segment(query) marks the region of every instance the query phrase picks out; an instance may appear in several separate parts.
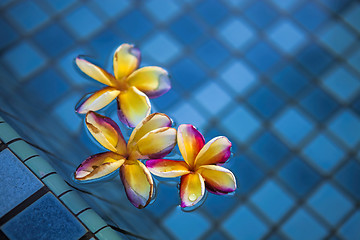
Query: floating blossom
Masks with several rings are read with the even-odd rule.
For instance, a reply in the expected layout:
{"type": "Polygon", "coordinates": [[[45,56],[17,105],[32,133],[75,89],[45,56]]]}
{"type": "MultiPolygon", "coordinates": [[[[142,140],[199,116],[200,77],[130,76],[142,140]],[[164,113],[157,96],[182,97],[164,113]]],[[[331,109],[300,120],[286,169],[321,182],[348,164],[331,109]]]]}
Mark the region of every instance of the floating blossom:
{"type": "Polygon", "coordinates": [[[106,85],[106,87],[94,93],[81,104],[76,110],[79,114],[85,114],[89,111],[96,111],[101,109],[117,98],[119,119],[125,124],[130,127],[134,127],[143,119],[150,114],[151,106],[149,98],[153,98],[158,97],[170,90],[171,86],[167,71],[159,67],[154,66],[150,66],[137,69],[140,63],[140,51],[132,45],[128,44],[121,44],[114,53],[113,62],[113,66],[114,76],[105,70],[79,57],[76,58],[76,64],[84,73],[96,80],[106,85]]]}
{"type": "Polygon", "coordinates": [[[120,168],[120,176],[125,188],[126,194],[131,203],[138,208],[143,208],[149,204],[153,193],[153,180],[149,171],[139,159],[161,158],[170,153],[176,144],[176,129],[171,128],[172,123],[170,118],[166,114],[157,113],[151,114],[140,122],[133,131],[127,144],[117,124],[109,118],[96,113],[90,110],[86,116],[86,126],[94,138],[104,147],[110,151],[93,155],[86,159],[77,169],[74,175],[76,180],[90,180],[99,178],[109,174],[120,168]]]}
{"type": "Polygon", "coordinates": [[[154,159],[146,161],[146,166],[152,174],[162,177],[171,178],[181,176],[180,191],[181,207],[188,207],[193,206],[199,202],[202,198],[206,189],[210,192],[220,195],[226,194],[235,191],[236,187],[236,181],[234,176],[231,171],[223,167],[219,166],[227,161],[231,154],[231,142],[225,137],[215,137],[206,144],[203,136],[194,126],[187,124],[181,124],[178,129],[177,140],[180,151],[185,161],[181,161],[162,159],[154,159]]]}

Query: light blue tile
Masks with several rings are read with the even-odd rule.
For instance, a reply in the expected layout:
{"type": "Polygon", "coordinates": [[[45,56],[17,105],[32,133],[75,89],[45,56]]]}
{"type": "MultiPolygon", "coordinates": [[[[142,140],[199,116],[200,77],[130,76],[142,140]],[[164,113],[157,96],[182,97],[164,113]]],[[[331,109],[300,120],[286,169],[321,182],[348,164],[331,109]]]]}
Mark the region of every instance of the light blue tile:
{"type": "Polygon", "coordinates": [[[358,3],[356,3],[352,5],[354,6],[349,7],[345,14],[344,18],[346,22],[347,22],[359,32],[360,32],[360,23],[359,25],[360,19],[360,4],[358,3]]]}
{"type": "Polygon", "coordinates": [[[353,202],[342,193],[333,186],[327,183],[322,185],[320,189],[316,190],[318,191],[312,195],[308,201],[309,206],[317,213],[327,222],[332,226],[336,226],[349,212],[353,207],[353,202]]]}
{"type": "Polygon", "coordinates": [[[337,22],[336,22],[319,34],[320,40],[328,47],[333,51],[338,54],[342,55],[355,41],[355,36],[344,24],[337,22]]]}
{"type": "Polygon", "coordinates": [[[360,235],[360,230],[359,226],[360,220],[360,211],[358,210],[342,225],[339,231],[342,237],[343,237],[347,240],[352,240],[358,238],[360,235]]]}
{"type": "Polygon", "coordinates": [[[145,7],[151,16],[156,20],[160,22],[165,22],[169,21],[177,15],[181,10],[181,5],[179,5],[180,1],[170,0],[150,0],[145,2],[145,7]]]}
{"type": "Polygon", "coordinates": [[[258,218],[247,206],[242,206],[236,209],[235,209],[233,214],[228,217],[222,224],[222,226],[234,239],[238,239],[240,235],[243,239],[250,240],[254,240],[261,239],[265,235],[268,230],[267,225],[258,218]]]}
{"type": "Polygon", "coordinates": [[[182,101],[182,103],[176,105],[170,110],[169,111],[173,114],[171,115],[174,120],[176,124],[192,124],[198,128],[203,130],[203,128],[207,122],[204,116],[199,112],[197,108],[194,107],[194,105],[186,101],[182,101]]]}
{"type": "Polygon", "coordinates": [[[111,17],[115,17],[115,16],[120,14],[124,12],[130,7],[132,2],[129,0],[124,0],[120,1],[114,0],[94,0],[92,1],[96,2],[99,7],[105,12],[107,16],[111,17]]]}
{"type": "Polygon", "coordinates": [[[222,40],[229,44],[231,46],[236,49],[242,49],[250,44],[255,37],[255,33],[254,32],[248,24],[243,20],[236,18],[231,18],[221,27],[219,29],[219,36],[220,34],[222,40]]]}
{"type": "Polygon", "coordinates": [[[279,9],[284,11],[286,12],[292,10],[297,4],[298,3],[302,1],[296,0],[271,0],[279,9]]]}
{"type": "Polygon", "coordinates": [[[11,150],[6,149],[0,152],[0,174],[1,178],[0,191],[0,218],[4,215],[42,187],[43,185],[19,159],[10,151],[11,150]]]}
{"type": "Polygon", "coordinates": [[[359,48],[351,53],[349,58],[347,60],[350,65],[360,73],[360,46],[359,48]]]}
{"type": "Polygon", "coordinates": [[[78,131],[82,120],[80,116],[78,116],[75,112],[75,107],[77,103],[80,99],[79,95],[71,95],[67,97],[67,98],[60,102],[56,106],[54,110],[55,115],[56,115],[58,120],[69,130],[72,132],[74,132],[78,131]]]}

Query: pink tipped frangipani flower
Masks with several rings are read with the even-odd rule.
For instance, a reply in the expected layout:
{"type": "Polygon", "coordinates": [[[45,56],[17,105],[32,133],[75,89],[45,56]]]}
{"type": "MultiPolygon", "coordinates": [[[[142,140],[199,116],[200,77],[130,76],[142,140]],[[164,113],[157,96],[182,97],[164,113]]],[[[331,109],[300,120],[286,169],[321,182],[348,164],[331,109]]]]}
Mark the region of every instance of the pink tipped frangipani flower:
{"type": "Polygon", "coordinates": [[[134,127],[143,119],[150,114],[151,106],[149,98],[159,97],[169,91],[171,87],[169,76],[167,71],[162,68],[154,66],[149,66],[137,69],[140,63],[140,51],[132,45],[128,44],[121,44],[114,53],[113,62],[113,67],[114,75],[82,58],[76,57],[76,63],[80,70],[92,78],[106,85],[106,87],[94,93],[81,104],[77,107],[76,111],[81,114],[85,114],[89,111],[96,111],[101,109],[117,98],[118,108],[118,114],[119,118],[122,122],[130,127],[134,127]]]}
{"type": "Polygon", "coordinates": [[[206,144],[203,136],[195,127],[189,124],[183,124],[178,127],[177,139],[178,145],[184,161],[180,161],[163,159],[153,159],[146,162],[147,167],[151,173],[157,176],[170,178],[181,176],[180,191],[181,207],[188,207],[193,206],[201,200],[205,192],[205,188],[212,193],[220,195],[226,194],[236,190],[236,181],[232,172],[224,167],[219,166],[227,161],[231,154],[231,142],[225,137],[215,137],[206,144]]]}
{"type": "Polygon", "coordinates": [[[133,131],[127,144],[117,124],[109,118],[101,115],[90,110],[85,117],[86,125],[89,131],[98,142],[109,151],[93,155],[86,159],[77,169],[74,174],[76,180],[90,180],[99,178],[109,174],[120,168],[120,176],[123,183],[128,198],[133,205],[138,208],[143,208],[149,204],[153,193],[153,180],[149,171],[139,159],[162,158],[172,151],[176,143],[176,129],[171,128],[172,122],[167,115],[160,113],[151,114],[140,122],[133,131]]]}

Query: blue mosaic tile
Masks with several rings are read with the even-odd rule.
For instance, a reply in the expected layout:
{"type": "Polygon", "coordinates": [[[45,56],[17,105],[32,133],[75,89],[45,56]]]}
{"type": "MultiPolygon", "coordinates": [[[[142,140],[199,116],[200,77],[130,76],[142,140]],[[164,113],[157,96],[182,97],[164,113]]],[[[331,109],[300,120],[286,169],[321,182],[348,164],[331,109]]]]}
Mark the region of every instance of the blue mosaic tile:
{"type": "Polygon", "coordinates": [[[347,147],[352,148],[354,148],[360,141],[360,134],[356,134],[360,131],[360,120],[358,116],[357,116],[352,112],[348,110],[345,110],[340,113],[329,123],[328,127],[333,134],[334,134],[341,140],[345,143],[347,147]]]}
{"type": "Polygon", "coordinates": [[[331,56],[325,49],[320,46],[316,44],[311,44],[307,47],[297,56],[300,63],[311,73],[317,76],[323,72],[324,70],[328,68],[332,61],[333,60],[331,56]]]}
{"type": "Polygon", "coordinates": [[[356,49],[358,50],[353,51],[347,60],[350,65],[359,72],[360,72],[360,48],[356,49]]]}
{"type": "Polygon", "coordinates": [[[150,20],[142,11],[135,9],[134,9],[122,17],[117,22],[117,27],[129,37],[133,38],[132,39],[137,41],[146,36],[152,29],[153,31],[154,26],[150,20]],[[137,26],[141,25],[141,27],[137,26]]]}
{"type": "MultiPolygon", "coordinates": [[[[98,4],[96,5],[99,6],[106,14],[106,15],[110,17],[114,17],[119,14],[127,10],[127,8],[131,5],[131,1],[129,0],[124,0],[120,1],[114,0],[92,0],[94,1],[98,4]]],[[[146,24],[144,21],[143,24],[146,24]]]]}
{"type": "Polygon", "coordinates": [[[274,167],[283,160],[284,160],[284,157],[288,155],[289,151],[287,147],[275,136],[271,133],[270,132],[266,132],[260,136],[251,146],[251,149],[253,153],[257,156],[269,167],[274,167]]]}
{"type": "Polygon", "coordinates": [[[333,0],[320,0],[322,3],[323,4],[325,5],[335,12],[337,12],[341,10],[348,5],[349,2],[353,2],[350,0],[345,0],[341,1],[333,0]]]}
{"type": "Polygon", "coordinates": [[[236,49],[242,49],[249,45],[255,38],[255,33],[249,25],[243,20],[236,18],[230,18],[219,30],[219,35],[221,36],[222,40],[229,44],[232,47],[236,49]]]}
{"type": "Polygon", "coordinates": [[[167,227],[176,238],[181,239],[187,239],[192,240],[197,239],[209,229],[210,229],[210,224],[208,220],[198,212],[184,212],[179,209],[181,208],[175,208],[168,216],[167,218],[163,220],[163,224],[167,227]],[[177,223],[181,222],[181,224],[177,223]]]}
{"type": "Polygon", "coordinates": [[[245,239],[253,240],[262,238],[266,233],[268,229],[267,225],[260,220],[247,206],[242,206],[234,210],[234,213],[222,223],[222,227],[235,239],[239,236],[241,236],[245,239]]]}
{"type": "Polygon", "coordinates": [[[247,8],[245,12],[245,16],[251,20],[251,22],[255,24],[258,28],[263,29],[267,27],[275,20],[278,15],[277,11],[264,1],[255,1],[251,6],[247,8]]]}
{"type": "Polygon", "coordinates": [[[279,9],[286,11],[292,10],[297,4],[298,3],[302,1],[297,0],[285,0],[287,1],[281,0],[271,0],[271,2],[275,4],[279,9]]]}
{"type": "Polygon", "coordinates": [[[227,8],[218,0],[203,0],[196,8],[196,10],[200,17],[209,24],[211,25],[215,25],[216,24],[220,21],[226,16],[227,16],[228,12],[227,8]]]}
{"type": "Polygon", "coordinates": [[[351,7],[350,6],[348,10],[345,14],[344,18],[347,23],[348,23],[359,32],[360,32],[360,25],[359,23],[360,19],[359,14],[360,16],[360,5],[358,2],[351,7]]]}
{"type": "Polygon", "coordinates": [[[360,230],[359,226],[360,220],[360,211],[358,210],[343,224],[339,231],[342,237],[344,237],[344,239],[349,240],[356,239],[359,235],[360,237],[360,230]]]}
{"type": "Polygon", "coordinates": [[[13,42],[18,38],[18,34],[7,22],[0,18],[0,36],[2,36],[0,39],[0,49],[2,49],[6,47],[8,45],[13,42]]]}
{"type": "Polygon", "coordinates": [[[146,1],[145,6],[149,13],[153,18],[154,19],[160,22],[165,22],[169,21],[177,15],[181,9],[181,6],[180,6],[178,1],[172,0],[165,1],[161,0],[149,0],[151,1],[146,1]]]}
{"type": "Polygon", "coordinates": [[[170,111],[172,112],[172,117],[175,121],[176,123],[187,124],[191,124],[199,128],[201,132],[203,127],[207,124],[207,121],[203,115],[194,107],[194,105],[186,101],[181,101],[181,103],[174,105],[170,111]]]}
{"type": "Polygon", "coordinates": [[[353,159],[352,159],[341,168],[336,174],[336,179],[342,186],[344,188],[349,192],[353,195],[352,196],[358,200],[360,200],[360,189],[358,185],[360,181],[360,164],[357,160],[353,159]]]}
{"type": "Polygon", "coordinates": [[[26,167],[10,150],[6,149],[0,152],[0,161],[1,165],[0,172],[1,179],[0,190],[0,218],[4,215],[42,187],[43,185],[26,167]]]}
{"type": "Polygon", "coordinates": [[[12,7],[8,11],[9,17],[22,28],[24,32],[29,32],[37,28],[41,25],[45,23],[48,18],[48,16],[45,11],[40,8],[35,2],[31,1],[21,1],[12,7]]]}
{"type": "Polygon", "coordinates": [[[43,0],[45,1],[52,7],[54,11],[59,12],[60,12],[68,8],[77,1],[75,0],[43,0]]]}
{"type": "Polygon", "coordinates": [[[327,183],[318,189],[316,193],[312,195],[308,201],[309,206],[317,213],[322,216],[325,221],[334,226],[340,222],[349,212],[353,208],[353,204],[349,199],[333,186],[327,183]]]}
{"type": "Polygon", "coordinates": [[[203,33],[203,29],[201,25],[191,16],[187,15],[184,15],[177,19],[171,24],[170,29],[175,36],[176,36],[178,40],[185,44],[189,44],[192,43],[198,39],[203,33]]]}
{"type": "Polygon", "coordinates": [[[335,96],[340,100],[346,102],[348,102],[357,95],[360,89],[360,83],[359,79],[355,78],[353,74],[350,73],[348,69],[342,66],[339,66],[332,71],[322,79],[324,86],[335,96]]]}
{"type": "Polygon", "coordinates": [[[118,34],[114,31],[111,29],[103,29],[98,36],[92,39],[91,44],[91,45],[94,49],[99,57],[97,58],[97,62],[102,63],[100,66],[108,66],[107,70],[109,70],[109,72],[113,72],[111,68],[112,66],[112,61],[113,53],[119,45],[120,42],[122,42],[122,38],[118,36],[118,34]],[[105,63],[106,65],[103,64],[105,63]]]}
{"type": "Polygon", "coordinates": [[[213,68],[217,67],[229,56],[229,52],[217,41],[213,39],[211,39],[203,43],[198,49],[197,47],[196,53],[199,59],[201,59],[208,67],[213,68]]]}
{"type": "Polygon", "coordinates": [[[2,57],[6,62],[9,66],[19,78],[23,78],[31,74],[43,66],[45,63],[46,58],[31,44],[27,42],[21,42],[21,43],[10,49],[5,53],[2,57]]]}
{"type": "Polygon", "coordinates": [[[328,16],[326,12],[316,3],[311,1],[309,1],[304,4],[300,9],[295,12],[294,17],[306,28],[310,31],[314,31],[315,30],[322,24],[327,20],[328,16]]]}
{"type": "Polygon", "coordinates": [[[224,235],[224,234],[219,231],[214,231],[216,232],[210,233],[212,234],[205,239],[209,240],[213,240],[224,239],[224,240],[228,238],[224,235]]]}
{"type": "Polygon", "coordinates": [[[309,193],[319,182],[321,178],[319,174],[302,160],[296,157],[290,161],[279,171],[279,175],[285,184],[290,187],[293,193],[298,196],[302,197],[309,193]]]}
{"type": "Polygon", "coordinates": [[[312,122],[306,116],[301,113],[295,108],[288,108],[274,123],[274,128],[286,141],[290,146],[298,146],[304,139],[312,131],[314,127],[312,122]]]}
{"type": "Polygon", "coordinates": [[[176,104],[181,98],[179,92],[181,91],[175,91],[173,87],[169,92],[163,95],[159,98],[152,99],[152,103],[156,105],[155,106],[159,108],[159,111],[162,111],[176,104]]]}
{"type": "Polygon", "coordinates": [[[160,217],[168,211],[170,210],[170,208],[175,206],[179,204],[181,204],[176,201],[169,201],[169,199],[178,199],[179,197],[179,192],[177,188],[173,185],[160,183],[156,185],[156,191],[157,197],[155,202],[149,206],[149,210],[154,216],[159,217],[160,217]]]}
{"type": "Polygon", "coordinates": [[[86,233],[86,230],[83,226],[67,209],[55,196],[50,193],[49,192],[6,223],[0,229],[11,239],[31,239],[78,239],[86,233]]]}
{"type": "Polygon", "coordinates": [[[223,216],[237,206],[238,202],[237,198],[233,196],[224,196],[208,193],[207,194],[206,200],[203,206],[206,212],[210,215],[215,219],[217,219],[223,216]],[[222,202],[221,203],[221,204],[218,203],[222,202]]]}
{"type": "Polygon", "coordinates": [[[66,96],[68,97],[64,100],[58,103],[54,109],[54,112],[62,124],[69,130],[73,132],[75,132],[80,129],[79,128],[81,123],[81,119],[74,111],[74,109],[78,101],[80,100],[79,95],[73,95],[69,96],[66,96]]]}
{"type": "Polygon", "coordinates": [[[285,53],[290,54],[295,53],[305,41],[306,40],[306,36],[304,32],[292,22],[286,20],[282,20],[273,27],[268,33],[268,35],[270,39],[275,45],[285,53]]]}
{"type": "Polygon", "coordinates": [[[324,134],[318,134],[303,150],[304,153],[311,162],[313,164],[321,171],[325,173],[330,173],[340,162],[344,158],[345,152],[324,134]]]}
{"type": "Polygon", "coordinates": [[[292,196],[288,194],[275,182],[269,179],[262,187],[251,196],[251,201],[269,218],[272,222],[276,222],[282,219],[287,212],[292,208],[294,204],[294,200],[292,196]]]}
{"type": "Polygon", "coordinates": [[[259,42],[254,46],[246,53],[246,57],[256,68],[262,72],[265,72],[269,70],[273,67],[279,62],[280,58],[279,54],[265,42],[259,42]]]}

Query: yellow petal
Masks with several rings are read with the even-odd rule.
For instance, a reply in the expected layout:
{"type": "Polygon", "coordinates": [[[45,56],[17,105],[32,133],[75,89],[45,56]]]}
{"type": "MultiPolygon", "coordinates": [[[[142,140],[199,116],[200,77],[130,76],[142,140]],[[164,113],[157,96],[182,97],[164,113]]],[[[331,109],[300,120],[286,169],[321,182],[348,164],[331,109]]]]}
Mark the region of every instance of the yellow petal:
{"type": "Polygon", "coordinates": [[[125,155],[127,151],[126,147],[126,143],[124,139],[120,129],[116,123],[111,119],[91,111],[86,115],[85,122],[87,127],[90,132],[95,139],[103,146],[111,151],[116,152],[122,155],[125,155]]]}
{"type": "Polygon", "coordinates": [[[106,85],[111,86],[115,86],[115,83],[116,81],[113,75],[112,75],[105,70],[91,63],[84,59],[77,57],[75,61],[80,70],[92,78],[106,85]]]}
{"type": "Polygon", "coordinates": [[[179,161],[164,159],[153,159],[155,160],[150,160],[146,161],[146,166],[152,174],[162,177],[167,178],[182,176],[186,174],[190,173],[189,166],[183,161],[179,161]]]}
{"type": "Polygon", "coordinates": [[[106,87],[94,93],[79,106],[76,110],[77,112],[81,114],[85,114],[89,111],[96,111],[101,109],[106,106],[111,102],[119,95],[120,91],[115,89],[115,88],[110,87],[106,87]]]}
{"type": "Polygon", "coordinates": [[[196,173],[191,173],[181,177],[180,190],[181,203],[181,207],[188,207],[193,206],[199,202],[202,198],[204,194],[205,190],[205,187],[204,180],[200,174],[196,173]]]}
{"type": "Polygon", "coordinates": [[[200,151],[195,160],[195,166],[198,167],[202,165],[219,164],[224,163],[227,161],[231,154],[231,150],[230,150],[232,145],[230,141],[225,137],[221,136],[222,137],[218,137],[214,138],[207,143],[200,151]]]}
{"type": "Polygon", "coordinates": [[[110,152],[104,152],[106,153],[101,153],[91,156],[84,161],[77,169],[75,173],[75,179],[80,180],[90,180],[99,178],[109,174],[116,170],[124,163],[125,159],[123,156],[110,152]]]}
{"type": "Polygon", "coordinates": [[[178,129],[177,140],[179,148],[180,151],[184,159],[189,166],[192,167],[194,166],[194,161],[197,155],[205,143],[204,138],[200,132],[192,125],[188,124],[183,124],[178,127],[178,129]]]}
{"type": "Polygon", "coordinates": [[[131,74],[134,70],[138,68],[140,61],[140,59],[141,55],[139,50],[132,45],[126,43],[121,45],[115,50],[113,61],[114,74],[117,80],[124,80],[124,78],[131,74]]]}
{"type": "Polygon", "coordinates": [[[169,76],[167,71],[159,67],[153,66],[145,67],[137,70],[130,75],[127,80],[130,86],[134,86],[138,89],[146,94],[149,98],[157,97],[162,95],[169,91],[171,87],[169,76]]]}
{"type": "Polygon", "coordinates": [[[149,115],[151,108],[150,102],[147,96],[143,93],[134,87],[130,87],[127,91],[124,91],[119,94],[118,101],[118,111],[119,119],[124,123],[130,127],[135,127],[139,123],[146,117],[149,115]]]}
{"type": "Polygon", "coordinates": [[[210,192],[221,195],[224,194],[235,191],[236,189],[236,181],[234,176],[232,172],[229,170],[225,168],[219,166],[213,165],[204,165],[206,166],[201,166],[197,171],[197,173],[201,174],[204,179],[205,179],[206,187],[210,192]]]}
{"type": "Polygon", "coordinates": [[[159,128],[149,132],[138,141],[136,145],[137,152],[140,154],[142,159],[156,159],[165,157],[166,155],[170,153],[176,144],[176,129],[167,127],[159,128]]]}
{"type": "Polygon", "coordinates": [[[151,199],[153,192],[153,180],[149,171],[141,162],[136,160],[132,161],[128,160],[120,167],[120,175],[128,198],[133,205],[138,208],[143,208],[148,205],[151,199]]]}

